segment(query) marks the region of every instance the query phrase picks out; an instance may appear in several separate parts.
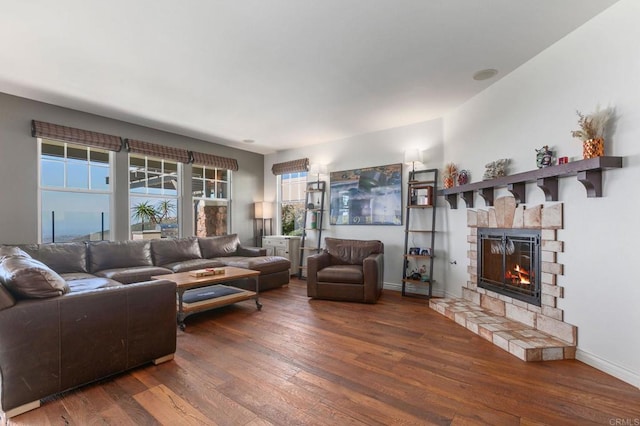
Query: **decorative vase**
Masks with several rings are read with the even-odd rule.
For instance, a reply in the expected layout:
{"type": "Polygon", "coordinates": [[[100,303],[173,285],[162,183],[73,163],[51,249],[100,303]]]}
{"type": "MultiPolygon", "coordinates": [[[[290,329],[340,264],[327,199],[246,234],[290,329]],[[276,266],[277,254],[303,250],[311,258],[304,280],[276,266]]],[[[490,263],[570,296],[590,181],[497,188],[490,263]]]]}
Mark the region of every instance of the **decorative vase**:
{"type": "Polygon", "coordinates": [[[466,170],[461,170],[458,175],[457,177],[458,185],[466,185],[468,182],[469,184],[469,172],[466,170]]]}
{"type": "Polygon", "coordinates": [[[452,177],[447,177],[443,179],[443,185],[445,189],[452,188],[454,185],[454,178],[452,177]]]}
{"type": "Polygon", "coordinates": [[[586,159],[593,158],[601,156],[604,156],[604,142],[603,138],[598,138],[594,139],[590,139],[583,141],[583,158],[586,159]]]}

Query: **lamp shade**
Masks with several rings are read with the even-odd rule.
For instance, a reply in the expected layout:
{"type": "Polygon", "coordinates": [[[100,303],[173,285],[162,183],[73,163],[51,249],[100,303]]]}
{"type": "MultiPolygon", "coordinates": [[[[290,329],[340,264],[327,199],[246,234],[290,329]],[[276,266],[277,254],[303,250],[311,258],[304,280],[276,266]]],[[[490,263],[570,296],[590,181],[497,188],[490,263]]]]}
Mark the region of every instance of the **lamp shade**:
{"type": "Polygon", "coordinates": [[[416,149],[409,149],[404,151],[404,163],[409,165],[413,165],[415,163],[422,163],[422,157],[421,153],[419,149],[415,148],[416,149]]]}
{"type": "Polygon", "coordinates": [[[328,173],[328,168],[326,164],[325,164],[313,163],[315,164],[311,164],[308,173],[311,175],[315,175],[324,174],[328,173]]]}
{"type": "Polygon", "coordinates": [[[272,205],[271,203],[262,201],[263,202],[254,202],[254,219],[271,219],[273,214],[272,205]]]}

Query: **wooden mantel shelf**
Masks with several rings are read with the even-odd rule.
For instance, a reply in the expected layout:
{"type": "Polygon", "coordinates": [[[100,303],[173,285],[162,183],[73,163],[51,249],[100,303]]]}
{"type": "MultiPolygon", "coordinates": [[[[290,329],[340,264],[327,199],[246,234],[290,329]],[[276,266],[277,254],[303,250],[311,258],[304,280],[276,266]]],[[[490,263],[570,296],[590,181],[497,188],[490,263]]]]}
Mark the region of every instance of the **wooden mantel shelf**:
{"type": "Polygon", "coordinates": [[[465,202],[468,208],[473,208],[474,190],[478,192],[484,199],[487,206],[493,206],[494,188],[499,187],[507,187],[508,191],[512,193],[518,203],[525,203],[525,183],[535,182],[539,188],[543,190],[547,201],[558,201],[558,177],[575,176],[586,187],[588,197],[602,197],[602,170],[622,167],[622,157],[604,156],[594,158],[571,162],[493,179],[468,184],[446,189],[439,191],[439,195],[443,195],[452,209],[456,209],[458,193],[465,202]]]}

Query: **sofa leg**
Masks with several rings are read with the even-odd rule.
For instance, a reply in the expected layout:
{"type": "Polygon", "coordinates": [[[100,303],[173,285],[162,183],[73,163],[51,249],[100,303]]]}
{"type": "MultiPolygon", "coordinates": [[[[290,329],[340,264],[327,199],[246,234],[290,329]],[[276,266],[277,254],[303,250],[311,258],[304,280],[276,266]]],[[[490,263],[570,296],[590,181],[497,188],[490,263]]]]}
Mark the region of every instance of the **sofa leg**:
{"type": "Polygon", "coordinates": [[[19,415],[32,410],[40,407],[41,404],[40,399],[20,406],[12,409],[5,412],[5,420],[19,415]]]}
{"type": "Polygon", "coordinates": [[[174,359],[174,355],[173,353],[168,355],[155,359],[152,361],[154,365],[157,365],[174,359]]]}

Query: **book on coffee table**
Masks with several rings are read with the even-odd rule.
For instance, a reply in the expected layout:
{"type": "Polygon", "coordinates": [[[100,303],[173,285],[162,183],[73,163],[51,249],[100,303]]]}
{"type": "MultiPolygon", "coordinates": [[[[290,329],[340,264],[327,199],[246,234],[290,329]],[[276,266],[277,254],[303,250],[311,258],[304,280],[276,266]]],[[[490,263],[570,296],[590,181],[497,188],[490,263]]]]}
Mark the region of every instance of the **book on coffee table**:
{"type": "Polygon", "coordinates": [[[221,268],[208,268],[197,270],[189,271],[189,275],[195,277],[200,277],[225,274],[225,272],[224,268],[220,267],[221,268]]]}

